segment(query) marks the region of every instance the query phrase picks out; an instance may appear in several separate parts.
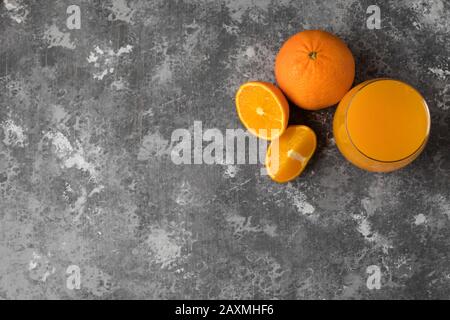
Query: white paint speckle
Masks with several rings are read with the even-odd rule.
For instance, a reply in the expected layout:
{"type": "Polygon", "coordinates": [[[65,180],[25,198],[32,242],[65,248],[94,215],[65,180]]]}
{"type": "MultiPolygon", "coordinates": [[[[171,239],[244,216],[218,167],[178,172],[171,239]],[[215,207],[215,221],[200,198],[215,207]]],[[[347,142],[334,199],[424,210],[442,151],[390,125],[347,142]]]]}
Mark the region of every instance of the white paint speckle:
{"type": "Polygon", "coordinates": [[[314,219],[318,217],[316,217],[311,216],[315,213],[315,209],[314,206],[309,203],[306,196],[303,192],[298,189],[294,188],[292,184],[290,183],[289,182],[285,190],[287,194],[287,196],[292,202],[292,203],[297,210],[297,212],[303,215],[309,216],[314,219]]]}
{"type": "Polygon", "coordinates": [[[41,256],[35,252],[32,253],[32,258],[29,262],[28,269],[30,271],[37,268],[38,264],[38,260],[42,259],[41,258],[41,256]]]}
{"type": "Polygon", "coordinates": [[[365,240],[373,241],[372,235],[371,226],[367,218],[361,218],[360,220],[359,218],[358,231],[367,239],[365,240]]]}
{"type": "Polygon", "coordinates": [[[335,146],[336,144],[334,137],[333,137],[329,139],[329,143],[331,146],[335,146]]]}
{"type": "Polygon", "coordinates": [[[239,27],[235,25],[228,25],[224,23],[223,25],[222,23],[222,27],[226,30],[225,31],[228,33],[232,35],[237,35],[239,30],[239,27]]]}
{"type": "Polygon", "coordinates": [[[17,9],[17,5],[16,1],[12,0],[3,0],[4,5],[7,10],[10,11],[17,9]]]}
{"type": "Polygon", "coordinates": [[[87,193],[85,188],[83,187],[81,191],[81,194],[72,206],[71,211],[72,213],[76,213],[76,215],[73,221],[78,222],[82,215],[83,215],[85,206],[87,199],[87,193]]]}
{"type": "Polygon", "coordinates": [[[389,240],[377,232],[372,230],[372,227],[368,218],[368,217],[361,215],[353,215],[353,217],[358,223],[357,229],[360,234],[369,242],[374,243],[376,246],[381,247],[384,253],[387,254],[389,249],[393,248],[389,240]]]}
{"type": "Polygon", "coordinates": [[[181,253],[181,247],[170,235],[167,231],[161,228],[153,228],[150,233],[146,241],[146,243],[149,247],[152,253],[153,261],[156,264],[161,264],[162,269],[169,267],[173,263],[180,257],[181,253]]]}
{"type": "Polygon", "coordinates": [[[419,214],[414,217],[415,219],[414,224],[416,225],[420,225],[426,222],[426,216],[422,214],[419,214]]]}
{"type": "Polygon", "coordinates": [[[293,202],[298,211],[302,214],[304,214],[308,215],[314,213],[315,209],[312,205],[305,200],[305,197],[299,196],[297,196],[297,197],[293,199],[293,202]]]}
{"type": "Polygon", "coordinates": [[[53,267],[49,270],[46,270],[43,275],[41,279],[41,281],[45,282],[50,275],[54,274],[56,270],[55,267],[53,267]]]}
{"type": "Polygon", "coordinates": [[[255,233],[262,232],[266,234],[271,237],[275,237],[276,235],[277,226],[270,223],[266,223],[262,225],[255,224],[254,226],[252,223],[252,217],[245,217],[240,215],[233,211],[226,213],[225,218],[228,224],[232,227],[234,231],[233,234],[238,235],[248,233],[255,233]]]}
{"type": "Polygon", "coordinates": [[[450,71],[449,70],[445,70],[440,68],[429,68],[428,70],[441,80],[446,80],[449,75],[450,75],[450,71]]]}
{"type": "Polygon", "coordinates": [[[143,139],[137,158],[140,161],[144,161],[148,160],[152,158],[156,158],[161,157],[170,153],[170,146],[169,141],[162,136],[159,132],[148,133],[143,139]]]}
{"type": "Polygon", "coordinates": [[[44,138],[50,140],[54,148],[56,156],[61,160],[65,168],[76,168],[88,172],[93,179],[97,177],[95,166],[87,161],[84,155],[84,151],[81,145],[77,142],[76,148],[72,146],[72,145],[66,136],[59,131],[55,132],[51,132],[45,133],[44,138]]]}
{"type": "Polygon", "coordinates": [[[114,80],[111,84],[111,89],[118,91],[127,89],[127,85],[126,81],[122,78],[121,78],[114,80]]]}
{"type": "Polygon", "coordinates": [[[58,125],[60,122],[64,122],[64,121],[68,115],[63,106],[59,105],[51,105],[52,115],[52,119],[54,123],[58,125]]]}
{"type": "Polygon", "coordinates": [[[35,252],[33,252],[30,260],[28,264],[28,270],[31,278],[38,281],[46,282],[47,278],[56,272],[56,268],[52,266],[48,258],[48,257],[52,257],[50,253],[46,256],[41,255],[35,252]]]}
{"type": "Polygon", "coordinates": [[[102,190],[103,192],[104,186],[102,185],[100,185],[98,186],[93,189],[92,190],[89,194],[88,197],[92,197],[92,196],[101,192],[102,190]]]}
{"type": "Polygon", "coordinates": [[[249,58],[253,58],[255,55],[255,49],[251,46],[247,48],[245,52],[245,55],[249,58]]]}
{"type": "Polygon", "coordinates": [[[20,126],[16,124],[11,120],[7,120],[2,124],[4,135],[3,143],[7,146],[18,147],[25,147],[26,137],[24,133],[24,129],[20,126]]]}
{"type": "Polygon", "coordinates": [[[94,50],[97,54],[102,55],[104,54],[104,52],[101,48],[100,49],[97,45],[94,50]]]}
{"type": "Polygon", "coordinates": [[[109,72],[108,69],[106,69],[100,72],[94,73],[93,78],[97,80],[103,80],[103,79],[108,73],[109,72]]]}
{"type": "Polygon", "coordinates": [[[268,224],[263,227],[264,234],[265,233],[271,237],[273,237],[277,236],[276,231],[277,230],[277,226],[276,225],[268,224]]]}
{"type": "Polygon", "coordinates": [[[195,199],[195,195],[190,184],[186,181],[183,181],[176,189],[175,187],[174,194],[175,201],[178,205],[182,206],[185,206],[193,203],[195,199]]]}
{"type": "Polygon", "coordinates": [[[80,170],[85,171],[90,173],[91,177],[95,177],[96,176],[96,172],[95,167],[94,165],[86,161],[84,157],[80,151],[78,151],[71,156],[67,159],[65,160],[64,164],[66,168],[70,168],[74,167],[80,170]]]}
{"type": "Polygon", "coordinates": [[[131,52],[133,48],[134,47],[128,44],[124,47],[119,48],[119,49],[115,55],[117,56],[121,56],[122,54],[126,54],[131,52]]]}
{"type": "Polygon", "coordinates": [[[11,19],[20,24],[24,22],[29,14],[29,10],[24,5],[22,0],[3,0],[3,3],[5,7],[8,12],[11,19]]]}
{"type": "Polygon", "coordinates": [[[127,45],[118,49],[117,52],[110,48],[103,49],[96,45],[87,58],[88,63],[93,64],[96,70],[93,74],[93,78],[97,80],[103,80],[103,78],[109,74],[113,74],[115,70],[115,66],[118,62],[119,57],[130,53],[133,49],[132,45],[127,44],[127,45]]]}
{"type": "Polygon", "coordinates": [[[96,267],[88,266],[84,266],[82,271],[80,275],[82,280],[81,284],[83,289],[92,294],[98,297],[100,297],[114,289],[111,279],[112,277],[108,274],[102,270],[96,267]]]}
{"type": "Polygon", "coordinates": [[[225,216],[226,222],[232,226],[234,230],[234,234],[244,233],[251,232],[258,232],[262,230],[257,226],[252,226],[251,219],[251,217],[246,218],[246,217],[239,215],[238,214],[234,212],[230,212],[225,216]]]}
{"type": "Polygon", "coordinates": [[[224,172],[224,176],[228,178],[232,178],[236,177],[236,175],[238,171],[238,167],[235,165],[227,165],[225,170],[224,172]]]}
{"type": "Polygon", "coordinates": [[[159,65],[152,78],[153,81],[156,81],[162,84],[169,82],[172,78],[173,75],[171,65],[172,64],[171,60],[169,56],[166,56],[163,62],[159,65]]]}
{"type": "Polygon", "coordinates": [[[111,5],[109,9],[112,13],[108,16],[108,20],[112,21],[116,20],[120,20],[125,22],[127,23],[131,23],[132,21],[135,10],[130,8],[128,5],[126,0],[112,0],[111,5]]]}
{"type": "Polygon", "coordinates": [[[56,132],[49,132],[43,137],[51,140],[52,144],[55,149],[55,152],[58,158],[63,158],[69,156],[73,151],[74,150],[70,142],[65,135],[58,131],[56,132]]]}
{"type": "Polygon", "coordinates": [[[69,49],[75,49],[76,45],[71,41],[69,32],[64,32],[60,31],[58,27],[54,24],[48,28],[44,33],[44,38],[48,43],[48,48],[55,47],[63,47],[69,49]]]}
{"type": "MultiPolygon", "coordinates": [[[[98,58],[97,54],[96,56],[94,52],[90,52],[90,53],[87,59],[88,63],[93,63],[97,62],[98,58]]],[[[97,46],[96,48],[98,48],[97,46]]]]}
{"type": "Polygon", "coordinates": [[[448,26],[445,22],[447,21],[447,17],[445,13],[445,8],[444,1],[440,0],[427,1],[419,0],[405,0],[409,8],[411,8],[416,12],[419,19],[419,24],[429,26],[438,31],[444,31],[448,32],[448,26]]]}

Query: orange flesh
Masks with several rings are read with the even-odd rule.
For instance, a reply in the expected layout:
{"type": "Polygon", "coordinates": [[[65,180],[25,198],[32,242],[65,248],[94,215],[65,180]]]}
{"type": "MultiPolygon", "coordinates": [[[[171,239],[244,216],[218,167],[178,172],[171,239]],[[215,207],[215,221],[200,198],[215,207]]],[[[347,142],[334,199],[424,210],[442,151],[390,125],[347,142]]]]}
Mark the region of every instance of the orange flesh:
{"type": "Polygon", "coordinates": [[[236,96],[236,106],[239,117],[244,125],[250,132],[263,139],[271,140],[280,136],[286,130],[289,114],[289,108],[287,100],[279,89],[270,83],[256,82],[250,82],[241,86],[236,96]]]}
{"type": "Polygon", "coordinates": [[[290,126],[280,138],[272,142],[267,152],[266,161],[266,168],[269,175],[274,181],[281,183],[287,182],[292,180],[301,174],[315,151],[317,142],[315,133],[308,127],[304,126],[290,126]],[[278,143],[278,157],[275,149],[278,143]]]}
{"type": "Polygon", "coordinates": [[[350,104],[347,114],[347,129],[351,140],[357,149],[366,156],[375,160],[390,162],[401,160],[411,155],[419,149],[425,141],[428,134],[430,121],[427,105],[423,98],[415,89],[404,83],[394,80],[380,80],[368,84],[355,95],[350,104]]]}

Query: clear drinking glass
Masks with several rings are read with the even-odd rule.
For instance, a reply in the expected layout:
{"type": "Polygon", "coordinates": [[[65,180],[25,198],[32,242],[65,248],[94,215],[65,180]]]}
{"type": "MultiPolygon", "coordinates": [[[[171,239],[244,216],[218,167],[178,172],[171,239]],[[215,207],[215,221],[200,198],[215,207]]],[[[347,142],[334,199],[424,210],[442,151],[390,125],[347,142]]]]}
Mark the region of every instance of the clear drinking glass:
{"type": "Polygon", "coordinates": [[[362,83],[355,87],[346,94],[339,104],[335,113],[333,123],[333,131],[336,143],[340,151],[348,161],[365,170],[376,172],[387,172],[399,169],[407,165],[417,158],[424,148],[428,139],[430,130],[430,116],[428,107],[425,100],[418,91],[411,86],[401,81],[392,79],[374,79],[362,83]]]}

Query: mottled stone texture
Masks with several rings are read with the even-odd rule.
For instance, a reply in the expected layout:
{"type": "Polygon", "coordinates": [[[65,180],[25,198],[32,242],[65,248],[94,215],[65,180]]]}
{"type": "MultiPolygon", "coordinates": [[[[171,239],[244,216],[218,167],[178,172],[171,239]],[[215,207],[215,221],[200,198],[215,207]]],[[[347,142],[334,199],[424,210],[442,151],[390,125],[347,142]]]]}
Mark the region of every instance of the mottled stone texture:
{"type": "Polygon", "coordinates": [[[0,7],[0,298],[11,299],[176,299],[258,298],[281,299],[371,299],[450,298],[450,136],[449,61],[450,3],[445,0],[381,1],[381,30],[366,29],[366,8],[375,1],[166,0],[54,1],[4,0],[0,7]],[[170,159],[171,135],[176,128],[192,128],[195,120],[202,121],[204,128],[242,128],[234,110],[234,93],[241,83],[250,80],[274,81],[273,64],[276,52],[289,36],[303,29],[322,28],[338,35],[347,42],[357,60],[356,83],[376,77],[394,77],[414,85],[427,99],[433,117],[430,142],[421,157],[405,169],[389,174],[373,174],[356,169],[339,154],[330,131],[334,107],[321,112],[306,112],[292,106],[291,122],[310,125],[318,134],[318,150],[304,174],[293,182],[280,186],[261,174],[259,165],[174,165],[170,159]],[[66,7],[74,4],[81,8],[81,30],[68,30],[66,7]],[[381,269],[381,289],[368,290],[366,269],[373,264],[381,269]],[[80,266],[81,289],[68,290],[66,270],[71,265],[80,266]]]}

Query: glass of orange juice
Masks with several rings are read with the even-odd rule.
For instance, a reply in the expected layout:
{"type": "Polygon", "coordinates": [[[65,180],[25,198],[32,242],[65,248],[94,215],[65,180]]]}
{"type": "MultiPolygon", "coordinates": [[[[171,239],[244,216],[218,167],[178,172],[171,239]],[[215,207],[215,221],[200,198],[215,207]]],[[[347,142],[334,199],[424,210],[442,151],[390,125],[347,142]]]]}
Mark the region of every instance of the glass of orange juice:
{"type": "Polygon", "coordinates": [[[387,172],[399,169],[411,163],[423,150],[429,137],[430,127],[430,114],[425,100],[417,90],[402,81],[391,79],[374,79],[362,83],[350,90],[338,105],[333,122],[333,130],[336,143],[340,151],[348,161],[363,169],[375,172],[387,172]]]}

